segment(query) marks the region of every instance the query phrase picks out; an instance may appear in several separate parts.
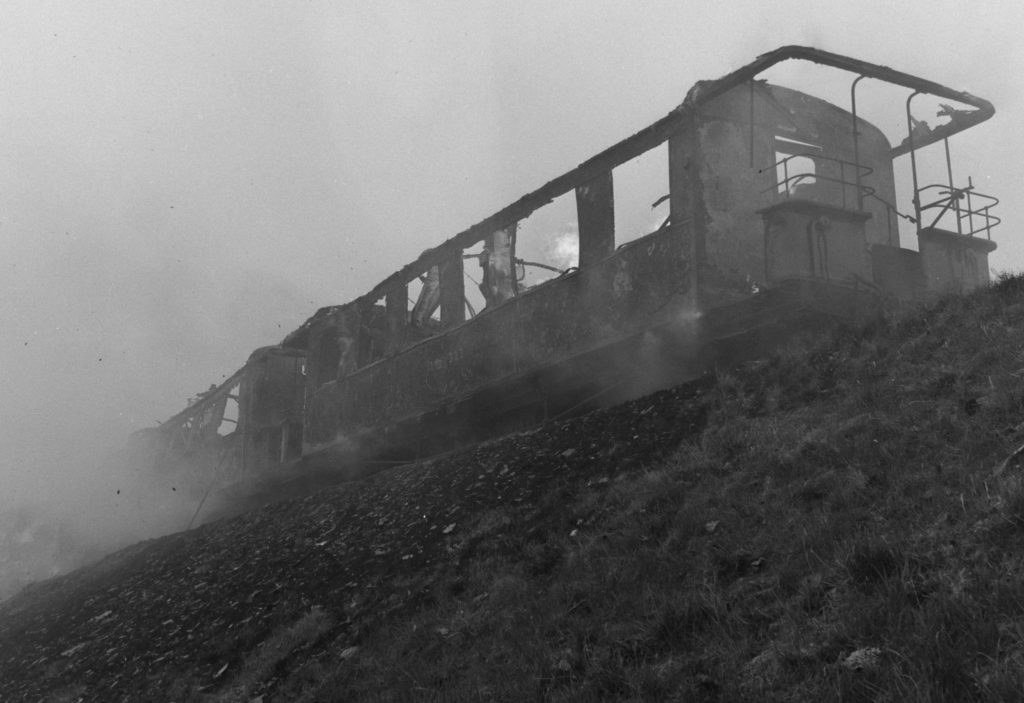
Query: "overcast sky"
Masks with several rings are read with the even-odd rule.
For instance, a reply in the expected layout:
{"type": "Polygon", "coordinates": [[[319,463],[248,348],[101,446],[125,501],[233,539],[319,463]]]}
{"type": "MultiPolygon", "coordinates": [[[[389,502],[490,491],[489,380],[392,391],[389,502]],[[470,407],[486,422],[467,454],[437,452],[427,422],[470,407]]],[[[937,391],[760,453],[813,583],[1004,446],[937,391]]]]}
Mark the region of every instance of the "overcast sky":
{"type": "Polygon", "coordinates": [[[1021,175],[1021,10],[1012,2],[565,2],[194,2],[7,0],[0,29],[0,430],[0,477],[7,502],[55,492],[92,480],[96,456],[184,407],[187,398],[240,368],[253,348],[277,342],[319,307],[348,301],[432,246],[670,111],[696,80],[719,77],[780,44],[805,44],[905,70],[990,99],[997,117],[952,142],[958,174],[1004,200],[994,269],[1024,269],[1024,246],[1015,238],[1024,218],[1021,175]]]}

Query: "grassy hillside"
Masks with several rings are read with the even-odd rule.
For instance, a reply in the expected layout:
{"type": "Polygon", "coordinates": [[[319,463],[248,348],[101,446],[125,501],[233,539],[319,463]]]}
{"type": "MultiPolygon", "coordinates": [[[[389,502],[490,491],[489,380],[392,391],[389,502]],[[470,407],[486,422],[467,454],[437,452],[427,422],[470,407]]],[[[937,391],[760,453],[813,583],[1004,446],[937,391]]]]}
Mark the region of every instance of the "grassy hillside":
{"type": "Polygon", "coordinates": [[[697,384],[472,449],[130,549],[93,567],[31,589],[0,606],[0,700],[334,701],[597,701],[601,700],[756,701],[1019,701],[1024,676],[1024,278],[1007,276],[986,292],[941,300],[931,308],[797,343],[783,352],[697,384]]]}
{"type": "Polygon", "coordinates": [[[371,635],[352,659],[337,666],[326,686],[305,700],[383,699],[499,700],[785,700],[1020,701],[1024,687],[1024,487],[1017,461],[1024,456],[1024,280],[1011,277],[984,294],[947,299],[925,312],[845,333],[721,376],[705,397],[709,413],[706,428],[667,458],[602,486],[588,487],[565,501],[563,523],[527,539],[522,528],[494,531],[469,565],[454,570],[434,604],[371,635]]]}

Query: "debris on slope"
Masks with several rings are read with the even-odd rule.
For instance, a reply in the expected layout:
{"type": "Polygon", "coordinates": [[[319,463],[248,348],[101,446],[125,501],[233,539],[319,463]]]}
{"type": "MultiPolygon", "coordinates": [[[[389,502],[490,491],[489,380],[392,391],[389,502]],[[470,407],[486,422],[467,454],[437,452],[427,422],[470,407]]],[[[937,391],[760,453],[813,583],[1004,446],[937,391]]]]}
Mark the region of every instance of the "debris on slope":
{"type": "Polygon", "coordinates": [[[42,511],[23,507],[7,509],[0,508],[0,601],[14,594],[27,584],[78,568],[99,556],[96,549],[87,547],[74,537],[73,531],[60,521],[42,511]]]}
{"type": "MultiPolygon", "coordinates": [[[[1019,450],[1024,433],[1024,277],[1011,277],[986,292],[947,298],[933,306],[815,341],[805,350],[787,350],[721,375],[706,396],[707,420],[701,434],[646,472],[619,477],[605,492],[582,486],[563,502],[574,526],[549,522],[519,555],[502,550],[519,535],[492,534],[416,613],[397,617],[359,641],[360,651],[344,661],[330,655],[297,663],[273,700],[548,700],[804,701],[809,700],[1018,701],[1024,686],[1024,540],[1024,487],[1019,450]]],[[[519,521],[520,536],[533,530],[519,521]]]]}
{"type": "Polygon", "coordinates": [[[235,673],[245,656],[271,633],[315,606],[329,612],[338,623],[331,636],[356,642],[361,629],[412,603],[429,583],[430,577],[466,538],[463,527],[480,513],[506,506],[528,516],[549,496],[583,483],[602,480],[652,461],[702,428],[704,413],[698,384],[655,394],[638,401],[387,472],[299,500],[272,505],[243,516],[136,545],[83,570],[29,588],[0,607],[0,670],[0,699],[31,700],[58,690],[85,700],[132,701],[166,695],[175,682],[193,681],[214,690],[235,673]]]}
{"type": "Polygon", "coordinates": [[[1024,475],[1024,277],[1010,277],[985,292],[945,299],[932,306],[791,348],[707,381],[400,469],[125,550],[83,571],[39,584],[0,606],[0,699],[233,701],[436,700],[612,700],[799,701],[803,700],[1014,701],[1024,686],[1024,475]]]}

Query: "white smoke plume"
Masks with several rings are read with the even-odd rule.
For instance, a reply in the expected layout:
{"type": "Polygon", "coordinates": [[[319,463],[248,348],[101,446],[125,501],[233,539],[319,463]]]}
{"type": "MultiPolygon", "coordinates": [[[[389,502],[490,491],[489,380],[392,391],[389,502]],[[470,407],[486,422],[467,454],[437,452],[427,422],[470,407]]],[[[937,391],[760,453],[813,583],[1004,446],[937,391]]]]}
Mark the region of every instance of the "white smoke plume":
{"type": "Polygon", "coordinates": [[[566,269],[578,266],[579,258],[579,239],[578,226],[574,221],[565,225],[558,234],[553,237],[546,245],[544,251],[549,262],[558,268],[566,269]]]}

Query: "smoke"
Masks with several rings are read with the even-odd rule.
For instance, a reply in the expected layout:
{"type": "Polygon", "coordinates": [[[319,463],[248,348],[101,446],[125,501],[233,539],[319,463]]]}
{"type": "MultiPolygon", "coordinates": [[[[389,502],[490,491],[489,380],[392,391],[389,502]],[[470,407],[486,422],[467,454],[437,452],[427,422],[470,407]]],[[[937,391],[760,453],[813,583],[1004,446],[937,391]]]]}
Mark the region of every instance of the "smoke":
{"type": "Polygon", "coordinates": [[[558,268],[566,269],[578,266],[579,260],[579,242],[578,225],[574,222],[568,223],[545,244],[544,252],[549,262],[558,268]]]}
{"type": "Polygon", "coordinates": [[[312,304],[301,296],[299,287],[273,273],[241,270],[207,271],[200,262],[163,266],[138,251],[132,268],[110,237],[93,234],[87,240],[68,237],[68,254],[87,266],[61,266],[63,289],[46,291],[34,281],[46,280],[34,253],[23,247],[14,281],[36,298],[59,295],[60,304],[35,306],[34,315],[18,314],[10,319],[3,349],[4,371],[0,384],[5,403],[0,406],[0,475],[3,479],[0,513],[18,517],[0,521],[0,571],[18,575],[16,583],[49,576],[50,565],[63,571],[134,542],[185,529],[199,503],[175,478],[152,471],[152,458],[136,456],[126,448],[133,431],[154,426],[185,407],[187,398],[241,367],[252,349],[279,341],[311,312],[312,304]],[[37,536],[22,543],[12,533],[37,536]],[[20,524],[34,525],[27,533],[20,524]]]}
{"type": "Polygon", "coordinates": [[[197,507],[196,499],[175,482],[174,477],[158,475],[138,454],[126,447],[92,460],[82,456],[77,463],[48,473],[54,481],[53,491],[24,495],[15,503],[8,498],[0,506],[0,599],[11,595],[27,584],[79,568],[119,549],[139,541],[183,530],[197,507]]]}
{"type": "MultiPolygon", "coordinates": [[[[994,100],[1001,113],[955,147],[984,192],[1012,192],[1019,139],[1013,114],[1022,101],[1018,83],[1004,80],[1021,65],[1021,50],[1009,5],[972,16],[907,5],[881,29],[860,6],[809,8],[802,3],[709,17],[702,34],[680,48],[694,13],[684,2],[641,14],[631,7],[582,14],[570,3],[463,9],[457,16],[419,6],[368,10],[351,3],[308,3],[285,14],[272,7],[169,3],[140,12],[133,3],[115,2],[85,13],[69,3],[12,3],[6,9],[0,48],[5,74],[4,132],[0,139],[0,260],[2,267],[0,362],[0,500],[79,531],[82,540],[110,546],[185,527],[195,505],[171,480],[119,459],[111,448],[183,407],[186,398],[239,367],[252,348],[275,342],[318,307],[353,298],[419,252],[666,113],[696,80],[718,77],[780,44],[800,41],[925,75],[994,100]],[[664,63],[681,50],[685,61],[664,63]]],[[[544,251],[560,269],[579,264],[574,226],[567,226],[544,251]]],[[[992,259],[994,267],[1016,269],[1024,259],[1024,244],[1006,236],[992,259]]],[[[1003,231],[1013,232],[1021,206],[1006,202],[1003,231]]],[[[627,235],[643,232],[644,217],[616,229],[627,235]]],[[[616,174],[617,219],[625,179],[616,174]]]]}

